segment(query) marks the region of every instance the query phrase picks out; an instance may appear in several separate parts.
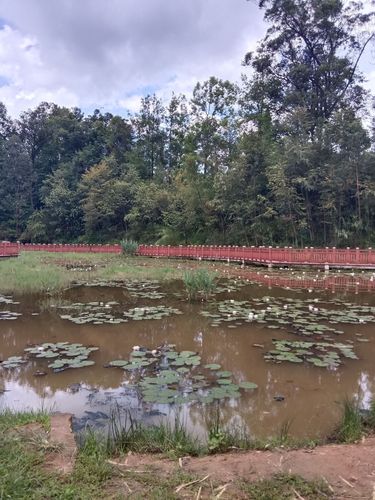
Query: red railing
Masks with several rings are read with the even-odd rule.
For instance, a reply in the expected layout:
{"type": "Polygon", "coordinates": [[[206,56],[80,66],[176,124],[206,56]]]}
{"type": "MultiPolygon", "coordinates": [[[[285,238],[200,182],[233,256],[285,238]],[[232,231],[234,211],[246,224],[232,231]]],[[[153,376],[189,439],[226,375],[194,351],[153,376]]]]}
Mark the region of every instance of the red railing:
{"type": "Polygon", "coordinates": [[[121,253],[121,246],[117,244],[108,245],[104,245],[74,244],[39,244],[27,243],[25,244],[20,244],[20,250],[25,251],[41,251],[57,253],[108,253],[117,254],[121,253]]]}
{"type": "MultiPolygon", "coordinates": [[[[139,245],[138,250],[138,255],[152,257],[177,258],[254,263],[264,265],[300,265],[324,267],[375,269],[375,251],[371,249],[361,249],[311,248],[297,249],[290,247],[281,248],[277,247],[202,246],[165,246],[139,245]]],[[[16,256],[21,251],[42,251],[58,253],[98,253],[121,254],[121,246],[117,244],[107,245],[67,244],[21,244],[4,242],[0,244],[0,256],[16,256]]]]}
{"type": "Polygon", "coordinates": [[[0,257],[15,257],[19,255],[19,245],[16,243],[4,242],[0,242],[0,257]]]}
{"type": "Polygon", "coordinates": [[[350,268],[375,268],[375,251],[370,248],[365,250],[361,249],[311,248],[297,249],[290,247],[278,248],[280,247],[250,247],[228,246],[154,246],[140,245],[138,249],[138,255],[154,257],[181,258],[208,260],[243,262],[267,265],[295,265],[322,266],[350,268]]]}

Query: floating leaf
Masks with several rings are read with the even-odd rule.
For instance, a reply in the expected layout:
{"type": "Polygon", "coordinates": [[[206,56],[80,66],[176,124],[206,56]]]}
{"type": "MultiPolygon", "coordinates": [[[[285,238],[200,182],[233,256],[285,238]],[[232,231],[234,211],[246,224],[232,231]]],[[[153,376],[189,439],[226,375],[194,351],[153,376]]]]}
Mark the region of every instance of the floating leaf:
{"type": "Polygon", "coordinates": [[[220,370],[221,366],[221,365],[213,363],[209,364],[206,364],[204,367],[204,368],[212,370],[220,370]]]}
{"type": "Polygon", "coordinates": [[[240,388],[245,389],[257,389],[258,387],[258,385],[252,382],[243,381],[238,384],[240,388]]]}

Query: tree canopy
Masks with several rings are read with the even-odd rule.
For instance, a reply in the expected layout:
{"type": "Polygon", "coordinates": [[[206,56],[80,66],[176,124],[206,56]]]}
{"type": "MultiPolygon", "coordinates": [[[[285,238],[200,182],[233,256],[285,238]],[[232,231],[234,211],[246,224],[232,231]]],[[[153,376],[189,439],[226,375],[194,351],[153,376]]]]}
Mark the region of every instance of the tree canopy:
{"type": "Polygon", "coordinates": [[[16,121],[10,118],[4,105],[0,103],[0,239],[40,242],[110,242],[126,237],[149,243],[177,244],[181,243],[257,245],[375,245],[375,155],[374,126],[370,121],[374,98],[365,89],[363,76],[359,70],[360,58],[375,39],[371,28],[374,12],[365,9],[361,2],[333,0],[261,0],[259,4],[269,28],[255,51],[245,55],[243,63],[249,73],[239,82],[224,81],[213,76],[204,82],[197,82],[191,97],[175,95],[166,103],[155,95],[147,95],[142,100],[139,112],[127,118],[97,111],[87,117],[78,108],[70,109],[51,103],[41,103],[36,109],[25,111],[16,121]]]}

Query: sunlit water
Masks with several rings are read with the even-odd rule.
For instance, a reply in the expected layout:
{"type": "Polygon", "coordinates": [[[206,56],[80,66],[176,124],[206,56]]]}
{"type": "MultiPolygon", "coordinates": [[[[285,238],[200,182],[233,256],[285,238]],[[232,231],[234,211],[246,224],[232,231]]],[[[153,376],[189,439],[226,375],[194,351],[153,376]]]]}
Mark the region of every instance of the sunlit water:
{"type": "MultiPolygon", "coordinates": [[[[315,438],[331,432],[340,415],[340,402],[346,397],[357,397],[365,409],[375,391],[375,323],[339,326],[344,332],[337,340],[341,342],[353,340],[353,348],[359,360],[346,359],[337,369],[318,368],[306,363],[297,364],[287,363],[277,364],[264,361],[264,353],[273,348],[272,339],[305,339],[281,329],[268,329],[266,324],[248,323],[232,328],[225,322],[213,328],[210,320],[199,313],[208,308],[205,303],[191,304],[174,294],[180,290],[177,282],[163,285],[160,290],[168,295],[158,300],[131,297],[125,288],[111,287],[78,287],[63,292],[62,299],[73,302],[114,301],[119,303],[117,308],[124,311],[135,306],[164,304],[181,310],[183,315],[174,315],[158,320],[130,321],[126,323],[97,325],[90,324],[78,325],[60,317],[64,312],[58,309],[45,309],[45,296],[30,295],[14,297],[20,304],[0,304],[0,309],[23,313],[17,320],[0,320],[0,359],[22,354],[26,346],[48,342],[74,342],[100,347],[89,357],[96,362],[94,366],[54,373],[47,367],[48,361],[32,359],[20,368],[10,370],[0,369],[0,407],[19,410],[44,409],[74,413],[76,430],[87,424],[102,425],[114,409],[124,414],[129,410],[133,417],[146,423],[154,423],[164,419],[173,419],[176,413],[193,434],[204,436],[207,420],[217,406],[194,403],[183,405],[164,405],[142,402],[128,387],[129,373],[121,369],[104,367],[112,360],[128,357],[134,344],[152,349],[165,343],[177,344],[175,349],[196,351],[202,358],[202,363],[219,363],[223,370],[232,371],[234,382],[251,381],[259,385],[255,391],[242,391],[240,399],[219,401],[222,424],[239,426],[255,437],[275,436],[284,422],[291,422],[290,432],[294,437],[315,438]],[[46,376],[35,376],[37,370],[46,372],[46,376]],[[358,333],[369,342],[358,342],[358,333]],[[274,396],[282,396],[283,401],[276,401],[274,396]],[[254,343],[265,347],[254,347],[254,343]]],[[[347,292],[286,290],[281,288],[270,288],[253,283],[233,292],[224,292],[216,296],[216,300],[234,299],[239,300],[265,296],[304,299],[307,307],[316,298],[328,302],[339,297],[350,303],[375,305],[375,295],[366,292],[354,294],[347,292]]]]}

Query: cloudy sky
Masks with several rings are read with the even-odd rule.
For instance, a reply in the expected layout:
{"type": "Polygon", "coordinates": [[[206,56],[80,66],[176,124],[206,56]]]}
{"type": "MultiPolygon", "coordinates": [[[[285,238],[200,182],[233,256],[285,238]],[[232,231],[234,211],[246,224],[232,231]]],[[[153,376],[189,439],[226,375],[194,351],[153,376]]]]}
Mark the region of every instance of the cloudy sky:
{"type": "MultiPolygon", "coordinates": [[[[253,48],[265,29],[255,1],[237,0],[0,0],[0,98],[6,105],[10,114],[16,116],[23,110],[34,107],[42,101],[52,101],[65,106],[78,106],[88,112],[96,108],[123,114],[136,110],[141,96],[153,91],[165,99],[172,91],[189,93],[196,82],[204,80],[212,75],[235,80],[246,70],[240,65],[244,54],[253,48]]],[[[375,77],[375,66],[366,68],[370,78],[375,77]]]]}

